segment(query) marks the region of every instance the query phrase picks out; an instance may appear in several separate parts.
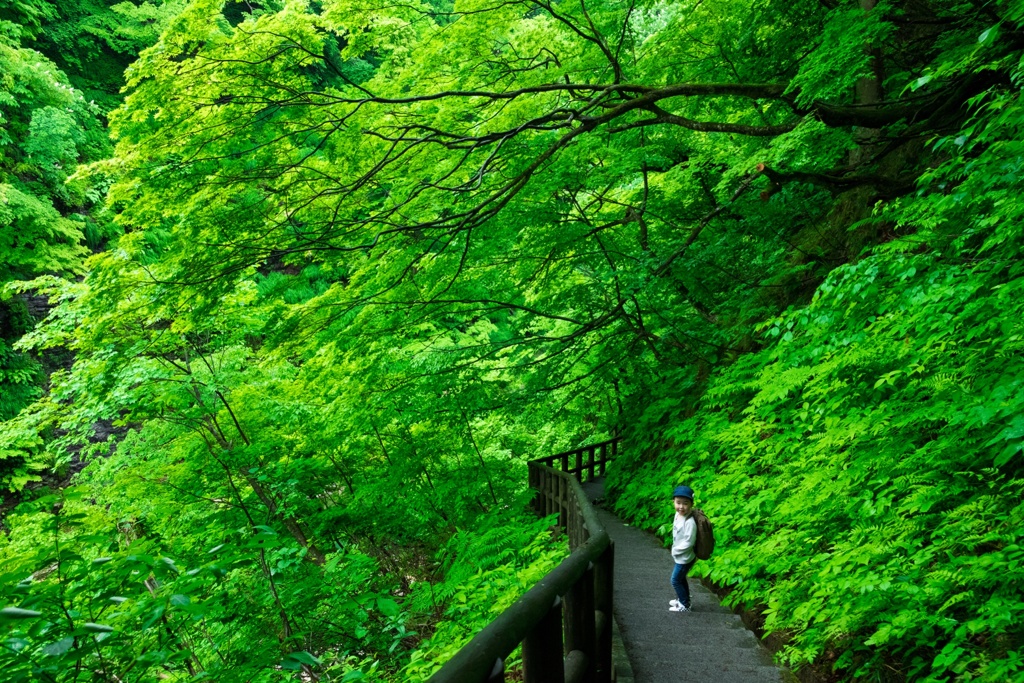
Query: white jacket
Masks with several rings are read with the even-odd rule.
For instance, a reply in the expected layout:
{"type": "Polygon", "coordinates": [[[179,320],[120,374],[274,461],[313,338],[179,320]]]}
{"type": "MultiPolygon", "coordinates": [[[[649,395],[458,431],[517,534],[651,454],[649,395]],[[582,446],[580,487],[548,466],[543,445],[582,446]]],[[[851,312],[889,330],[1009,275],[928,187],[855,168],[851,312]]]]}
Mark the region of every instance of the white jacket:
{"type": "Polygon", "coordinates": [[[690,564],[696,559],[694,548],[696,541],[696,522],[692,514],[684,517],[677,512],[673,524],[673,541],[671,551],[674,561],[678,564],[690,564]]]}

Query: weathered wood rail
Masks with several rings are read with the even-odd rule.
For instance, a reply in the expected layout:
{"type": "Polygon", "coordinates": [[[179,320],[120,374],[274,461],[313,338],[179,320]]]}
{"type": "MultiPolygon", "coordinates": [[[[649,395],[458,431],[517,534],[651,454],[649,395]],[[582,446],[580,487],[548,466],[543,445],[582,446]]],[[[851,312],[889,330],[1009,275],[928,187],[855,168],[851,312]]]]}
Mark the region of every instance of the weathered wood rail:
{"type": "Polygon", "coordinates": [[[612,622],[614,547],[582,489],[579,480],[589,480],[604,474],[607,462],[618,453],[619,439],[608,441],[534,460],[529,463],[529,484],[536,490],[535,509],[542,515],[556,514],[569,539],[570,555],[472,639],[430,679],[430,683],[497,683],[505,680],[505,660],[522,643],[523,683],[610,683],[616,679],[612,663],[612,622]]]}

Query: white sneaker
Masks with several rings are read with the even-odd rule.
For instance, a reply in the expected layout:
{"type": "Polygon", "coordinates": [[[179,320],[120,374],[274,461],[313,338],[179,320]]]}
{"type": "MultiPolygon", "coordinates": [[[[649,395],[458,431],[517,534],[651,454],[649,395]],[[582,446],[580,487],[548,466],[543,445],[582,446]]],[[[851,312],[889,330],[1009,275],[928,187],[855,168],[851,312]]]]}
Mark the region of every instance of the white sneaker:
{"type": "Polygon", "coordinates": [[[687,612],[691,611],[690,608],[684,606],[678,603],[678,601],[672,601],[676,603],[676,604],[670,606],[669,609],[670,612],[687,612]]]}
{"type": "Polygon", "coordinates": [[[674,599],[670,600],[669,605],[671,607],[677,607],[681,605],[681,604],[677,599],[674,599]]]}

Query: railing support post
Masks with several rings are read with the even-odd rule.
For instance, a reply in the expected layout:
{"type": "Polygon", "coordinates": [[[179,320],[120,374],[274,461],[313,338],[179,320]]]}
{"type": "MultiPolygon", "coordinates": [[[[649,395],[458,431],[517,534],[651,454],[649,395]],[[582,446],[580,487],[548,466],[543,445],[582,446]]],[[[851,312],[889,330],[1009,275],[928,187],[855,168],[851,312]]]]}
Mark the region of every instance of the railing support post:
{"type": "Polygon", "coordinates": [[[558,485],[550,476],[545,476],[543,483],[543,487],[545,495],[545,516],[551,515],[554,511],[554,504],[552,498],[555,493],[551,490],[558,485]]]}
{"type": "Polygon", "coordinates": [[[557,478],[557,493],[559,518],[558,522],[561,527],[568,530],[569,522],[568,495],[566,481],[562,478],[557,478]]]}
{"type": "Polygon", "coordinates": [[[560,598],[556,598],[553,605],[547,614],[528,635],[524,640],[522,646],[523,676],[524,683],[564,683],[563,651],[562,644],[562,602],[560,598]]]}
{"type": "Polygon", "coordinates": [[[529,462],[529,485],[534,491],[534,512],[540,515],[544,515],[544,490],[541,486],[542,477],[544,476],[544,471],[529,462]]]}
{"type": "Polygon", "coordinates": [[[594,669],[595,653],[594,567],[592,563],[580,579],[570,589],[566,595],[566,611],[565,646],[566,652],[579,651],[586,657],[586,670],[580,683],[595,683],[594,669]]]}
{"type": "Polygon", "coordinates": [[[596,683],[610,683],[612,679],[612,626],[614,597],[614,544],[610,542],[608,547],[600,556],[595,566],[594,579],[594,599],[595,609],[600,615],[596,640],[597,657],[596,662],[596,683]]]}

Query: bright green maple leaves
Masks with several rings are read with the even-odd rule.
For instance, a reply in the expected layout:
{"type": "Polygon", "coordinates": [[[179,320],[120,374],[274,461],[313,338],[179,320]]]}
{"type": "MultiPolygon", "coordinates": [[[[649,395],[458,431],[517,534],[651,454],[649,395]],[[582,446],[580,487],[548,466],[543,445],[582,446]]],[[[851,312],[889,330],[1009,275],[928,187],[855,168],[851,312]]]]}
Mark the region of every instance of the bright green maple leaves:
{"type": "MultiPolygon", "coordinates": [[[[390,676],[411,626],[384,579],[334,595],[328,582],[349,547],[362,544],[404,579],[442,538],[521,502],[525,459],[635,419],[647,440],[706,444],[712,455],[695,475],[709,494],[732,496],[718,513],[736,546],[721,553],[716,577],[745,580],[738,597],[770,604],[772,627],[796,630],[790,660],[808,662],[828,647],[845,646],[843,665],[869,673],[893,653],[906,654],[915,674],[1010,671],[1008,653],[954,648],[924,661],[914,634],[949,634],[932,595],[959,583],[929,567],[938,555],[915,547],[915,534],[934,533],[935,485],[915,478],[918,470],[956,456],[957,439],[969,433],[986,466],[1005,474],[1019,462],[1015,384],[990,358],[1015,358],[1015,274],[990,264],[1016,259],[1017,93],[997,79],[988,91],[974,72],[1008,73],[1019,48],[996,32],[977,42],[992,20],[967,6],[943,2],[923,24],[940,47],[926,54],[903,41],[901,9],[794,3],[418,3],[285,2],[248,14],[213,0],[186,5],[129,71],[126,103],[111,116],[117,152],[81,175],[113,182],[108,203],[125,234],[90,261],[84,281],[47,290],[64,302],[27,342],[40,349],[67,345],[78,354],[74,366],[54,377],[51,396],[24,415],[11,452],[33,453],[48,428],[65,457],[109,452],[111,443],[91,438],[98,423],[129,432],[113,456],[87,469],[99,506],[82,503],[97,534],[119,525],[119,552],[138,542],[201,572],[210,534],[246,546],[248,566],[222,581],[156,593],[140,614],[120,617],[148,633],[177,609],[184,630],[198,635],[204,618],[221,631],[186,653],[174,640],[123,642],[123,660],[157,658],[179,678],[192,677],[190,657],[227,658],[249,676],[335,665],[356,678],[380,655],[390,676]],[[886,91],[913,95],[868,112],[884,122],[866,154],[853,154],[865,110],[851,93],[874,45],[892,43],[885,55],[907,69],[887,74],[886,91]],[[228,634],[233,611],[280,639],[251,654],[228,634]],[[967,82],[979,119],[919,104],[949,99],[967,82]],[[869,595],[900,589],[906,609],[883,625],[869,595]],[[828,275],[897,229],[918,234],[828,275]],[[893,527],[859,525],[858,505],[869,505],[893,527]],[[921,413],[929,406],[968,408],[941,424],[921,413]],[[992,386],[974,405],[961,391],[979,376],[992,386]],[[962,132],[929,149],[921,141],[950,125],[962,132]],[[851,564],[865,545],[880,574],[851,564]],[[780,510],[800,522],[765,535],[780,510]],[[318,628],[292,630],[294,615],[309,612],[318,628]],[[989,260],[975,268],[957,264],[962,255],[989,260]],[[771,487],[768,474],[786,477],[784,490],[771,487]],[[879,495],[851,499],[855,486],[879,495]]],[[[38,183],[56,184],[89,129],[63,109],[44,109],[24,126],[23,160],[38,183]]],[[[965,615],[975,632],[996,632],[1011,600],[959,544],[936,536],[934,545],[958,556],[957,570],[977,578],[984,607],[965,615]]],[[[622,500],[643,521],[653,491],[680,472],[677,462],[658,461],[640,473],[622,500]]],[[[960,530],[999,540],[1017,512],[1003,506],[982,527],[960,530]]],[[[50,642],[31,640],[34,656],[70,657],[72,629],[50,642]]],[[[983,471],[968,482],[1001,506],[1000,481],[983,471]]],[[[431,605],[475,625],[482,606],[431,605]]],[[[970,488],[941,466],[932,478],[968,497],[970,488]]],[[[54,245],[78,244],[51,229],[54,245]]],[[[34,215],[24,202],[16,220],[34,215]]]]}
{"type": "Polygon", "coordinates": [[[101,148],[97,136],[98,122],[80,93],[71,88],[66,79],[48,60],[36,52],[14,46],[0,38],[0,119],[4,126],[0,135],[0,251],[0,279],[5,282],[18,278],[25,279],[48,272],[80,271],[84,248],[83,221],[63,216],[53,205],[54,201],[64,205],[83,203],[82,188],[67,187],[64,182],[75,170],[79,161],[93,159],[101,148]]]}
{"type": "MultiPolygon", "coordinates": [[[[35,324],[10,284],[17,280],[27,280],[45,274],[82,274],[87,241],[99,242],[105,232],[87,212],[99,196],[83,183],[66,183],[81,161],[94,161],[105,149],[105,136],[94,109],[51,62],[36,51],[18,46],[9,26],[0,26],[0,421],[12,418],[38,395],[42,369],[38,361],[14,348],[19,338],[35,324]]],[[[38,463],[37,434],[4,425],[5,442],[0,445],[0,479],[5,487],[19,488],[36,475],[29,473],[38,463]],[[31,442],[33,455],[25,457],[22,446],[31,442]],[[22,436],[12,436],[12,428],[22,436]]]]}

